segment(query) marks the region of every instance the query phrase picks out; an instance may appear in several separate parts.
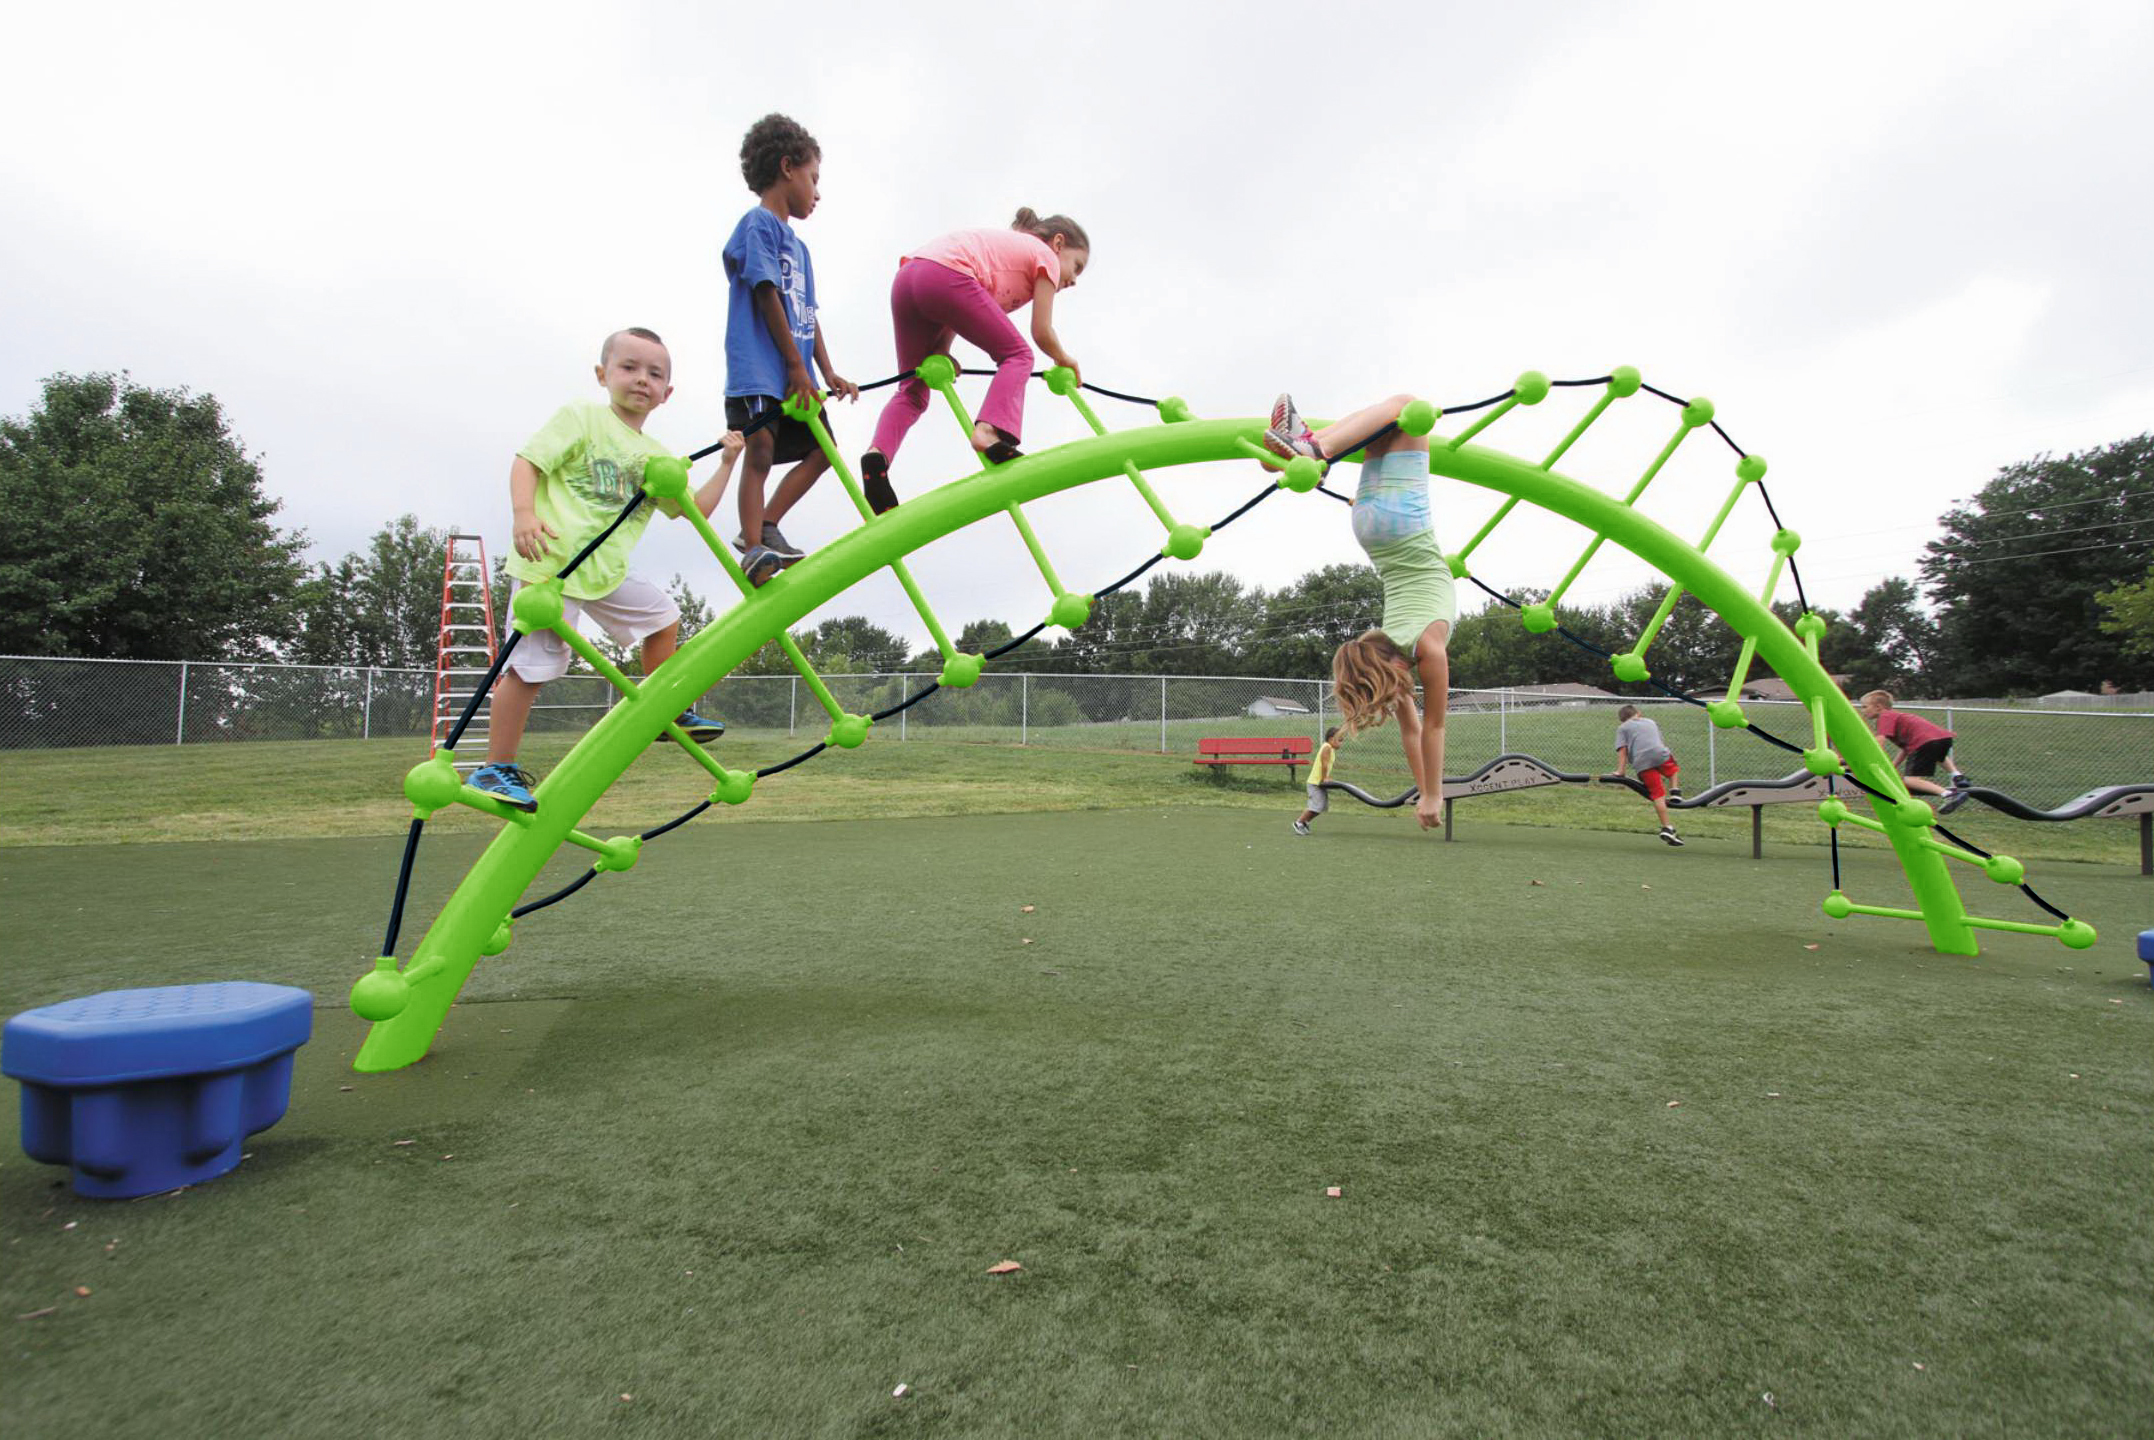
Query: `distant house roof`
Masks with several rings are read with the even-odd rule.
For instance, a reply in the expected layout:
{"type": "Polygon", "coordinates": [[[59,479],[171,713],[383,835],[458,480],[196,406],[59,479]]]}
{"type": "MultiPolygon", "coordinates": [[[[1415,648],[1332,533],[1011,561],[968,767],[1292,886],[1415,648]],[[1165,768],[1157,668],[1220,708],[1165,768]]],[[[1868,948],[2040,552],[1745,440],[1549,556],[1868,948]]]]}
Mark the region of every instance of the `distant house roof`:
{"type": "Polygon", "coordinates": [[[2075,689],[2065,689],[2040,696],[2044,700],[2079,700],[2100,698],[2093,693],[2075,689]]]}
{"type": "MultiPolygon", "coordinates": [[[[1743,688],[1743,698],[1773,701],[1789,701],[1797,698],[1791,686],[1783,680],[1773,677],[1765,677],[1748,681],[1743,688]]],[[[1852,676],[1848,674],[1830,674],[1829,679],[1844,690],[1852,676]]]]}
{"type": "Polygon", "coordinates": [[[1296,700],[1272,696],[1258,696],[1254,704],[1268,704],[1276,710],[1285,713],[1310,713],[1310,707],[1296,700]]]}

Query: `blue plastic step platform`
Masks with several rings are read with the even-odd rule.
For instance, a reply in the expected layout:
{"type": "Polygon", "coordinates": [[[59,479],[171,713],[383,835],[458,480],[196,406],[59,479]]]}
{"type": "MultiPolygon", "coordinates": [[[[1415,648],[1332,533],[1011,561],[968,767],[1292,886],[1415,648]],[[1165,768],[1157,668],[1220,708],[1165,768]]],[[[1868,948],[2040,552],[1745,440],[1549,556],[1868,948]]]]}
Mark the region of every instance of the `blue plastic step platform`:
{"type": "Polygon", "coordinates": [[[311,1036],[313,997],[301,988],[252,982],[224,982],[109,991],[28,1011],[7,1021],[0,1038],[0,1072],[22,1082],[22,1148],[35,1161],[71,1166],[75,1192],[93,1198],[129,1198],[201,1183],[236,1167],[245,1137],[273,1126],[286,1113],[294,1054],[311,1036]]]}

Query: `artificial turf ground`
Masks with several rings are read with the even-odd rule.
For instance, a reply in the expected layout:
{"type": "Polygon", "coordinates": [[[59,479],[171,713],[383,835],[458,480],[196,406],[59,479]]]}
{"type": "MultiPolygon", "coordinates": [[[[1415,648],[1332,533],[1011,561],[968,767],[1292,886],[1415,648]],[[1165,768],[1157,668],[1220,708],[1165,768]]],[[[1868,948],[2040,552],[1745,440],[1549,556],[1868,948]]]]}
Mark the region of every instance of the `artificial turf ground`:
{"type": "MultiPolygon", "coordinates": [[[[688,827],[626,875],[523,923],[508,954],[482,966],[430,1060],[391,1076],[348,1073],[360,1026],[340,1004],[374,940],[396,844],[367,838],[0,850],[0,998],[8,1012],[108,986],[243,977],[307,985],[322,1001],[287,1116],[233,1176],[168,1198],[85,1202],[0,1136],[2,1432],[40,1435],[882,1435],[2146,1435],[2154,1262],[2142,1214],[2154,1160],[2154,1005],[2129,945],[2154,892],[2126,866],[2052,864],[2044,877],[2105,935],[2093,952],[1995,935],[1978,961],[1940,959],[1909,924],[1825,920],[1815,849],[1749,861],[1746,843],[1481,825],[1448,846],[1393,815],[1341,809],[1304,841],[1274,811],[1168,809],[688,827]]],[[[446,836],[422,868],[417,913],[428,915],[481,837],[446,836]]],[[[1850,891],[1901,894],[1888,856],[1851,852],[1850,891]]]]}

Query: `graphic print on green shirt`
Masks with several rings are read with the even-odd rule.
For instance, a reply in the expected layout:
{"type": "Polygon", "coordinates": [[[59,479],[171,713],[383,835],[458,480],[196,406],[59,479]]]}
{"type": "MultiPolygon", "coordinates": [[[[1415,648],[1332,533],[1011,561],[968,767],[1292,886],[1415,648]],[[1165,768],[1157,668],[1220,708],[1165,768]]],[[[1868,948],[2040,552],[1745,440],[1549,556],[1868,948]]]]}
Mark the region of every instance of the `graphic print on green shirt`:
{"type": "MultiPolygon", "coordinates": [[[[579,402],[564,406],[516,452],[540,473],[533,506],[540,519],[557,532],[543,558],[532,562],[512,550],[504,566],[510,575],[529,584],[550,579],[609,524],[641,488],[645,461],[670,454],[665,447],[624,423],[607,403],[579,402]]],[[[600,598],[616,589],[627,576],[629,556],[652,516],[653,506],[645,504],[564,582],[564,594],[577,600],[600,598]]],[[[657,507],[675,516],[678,508],[669,503],[657,507]]]]}

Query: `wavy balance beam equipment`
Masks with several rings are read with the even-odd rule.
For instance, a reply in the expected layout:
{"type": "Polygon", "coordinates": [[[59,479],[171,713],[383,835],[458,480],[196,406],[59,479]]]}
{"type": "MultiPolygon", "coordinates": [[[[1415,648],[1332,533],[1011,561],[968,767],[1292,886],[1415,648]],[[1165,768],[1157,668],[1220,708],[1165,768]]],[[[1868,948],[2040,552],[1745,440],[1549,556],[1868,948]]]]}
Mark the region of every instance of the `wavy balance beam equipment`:
{"type": "MultiPolygon", "coordinates": [[[[1322,488],[1323,466],[1305,457],[1282,463],[1259,444],[1266,422],[1257,418],[1198,420],[1180,399],[1149,401],[1084,384],[1060,368],[1044,377],[1093,429],[1093,436],[981,469],[875,517],[813,403],[785,408],[811,428],[863,523],[758,588],[750,584],[728,547],[691,504],[682,508],[742,598],[639,683],[618,672],[564,618],[558,581],[519,592],[511,636],[441,752],[408,773],[404,789],[414,811],[379,959],[351,990],[353,1010],[373,1023],[354,1065],[367,1073],[404,1067],[424,1056],[472,969],[513,942],[516,921],[638,863],[642,847],[714,806],[749,803],[758,782],[824,753],[863,745],[875,724],[946,686],[972,685],[987,657],[958,653],[907,570],[905,556],[996,515],[1015,523],[1051,597],[1047,618],[993,653],[1004,653],[1052,624],[1073,628],[1088,619],[1092,600],[1131,583],[1165,558],[1194,559],[1211,535],[1281,490],[1304,494],[1322,488]],[[692,743],[677,748],[713,780],[711,796],[674,820],[640,834],[602,838],[576,828],[592,806],[662,732],[684,741],[673,719],[769,642],[777,641],[830,719],[827,737],[800,754],[752,773],[731,770],[692,743]],[[453,749],[522,634],[553,631],[623,695],[540,784],[535,815],[514,810],[460,782],[453,749]],[[946,660],[938,683],[874,716],[846,713],[791,638],[791,628],[824,604],[883,569],[897,577],[946,660]],[[1065,589],[1021,507],[1038,499],[1102,481],[1133,484],[1162,526],[1164,545],[1121,579],[1088,595],[1065,589]],[[424,822],[452,803],[483,811],[504,823],[401,966],[396,949],[424,822]],[[1174,519],[1146,477],[1163,469],[1255,458],[1277,471],[1276,480],[1208,529],[1174,519]],[[549,859],[567,844],[595,855],[591,868],[555,894],[518,904],[549,859]],[[1085,402],[1081,389],[1155,406],[1162,424],[1109,432],[1085,402]]],[[[1774,538],[1772,576],[1755,596],[1705,554],[1745,489],[1763,490],[1764,460],[1742,452],[1713,419],[1713,405],[1646,386],[1635,369],[1623,366],[1603,377],[1558,383],[1529,370],[1507,392],[1456,410],[1488,412],[1451,438],[1432,434],[1442,412],[1423,400],[1406,407],[1399,428],[1431,438],[1431,473],[1503,496],[1495,513],[1451,560],[1455,576],[1470,577],[1470,555],[1520,503],[1575,521],[1595,538],[1563,583],[1569,584],[1604,543],[1649,562],[1678,588],[1628,652],[1607,656],[1619,679],[1650,681],[1645,654],[1677,595],[1688,592],[1722,617],[1745,641],[1731,695],[1754,659],[1766,662],[1806,704],[1812,728],[1808,747],[1757,734],[1801,754],[1811,774],[1838,776],[1870,796],[1876,818],[1854,816],[1839,800],[1825,802],[1827,825],[1859,823],[1888,837],[1918,902],[1914,911],[1853,905],[1834,886],[1826,911],[1919,919],[1942,954],[1976,954],[1976,928],[2028,930],[2084,947],[2095,935],[2025,886],[2016,862],[1936,839],[1936,814],[1908,793],[1870,730],[1818,661],[1823,620],[1806,610],[1791,630],[1769,608],[1782,571],[1792,574],[1799,538],[1783,526],[1774,538]],[[1604,411],[1642,391],[1679,406],[1679,426],[1622,498],[1559,474],[1553,466],[1604,411]],[[1697,546],[1636,508],[1651,482],[1687,437],[1708,425],[1737,453],[1736,483],[1697,546]],[[1539,463],[1469,442],[1512,411],[1568,388],[1597,388],[1597,403],[1539,463]],[[1982,863],[1991,879],[2016,883],[2060,924],[1984,921],[1967,915],[1946,861],[1982,863]]],[[[679,461],[653,461],[617,525],[645,500],[682,501],[689,464],[715,451],[712,445],[679,461]]],[[[1552,606],[1525,606],[1492,590],[1535,631],[1557,629],[1552,606]]],[[[966,419],[954,393],[955,367],[923,366],[920,374],[966,419]]],[[[1738,702],[1706,706],[1718,726],[1748,726],[1738,702]]],[[[604,539],[603,535],[563,568],[566,575],[604,539]]]]}

